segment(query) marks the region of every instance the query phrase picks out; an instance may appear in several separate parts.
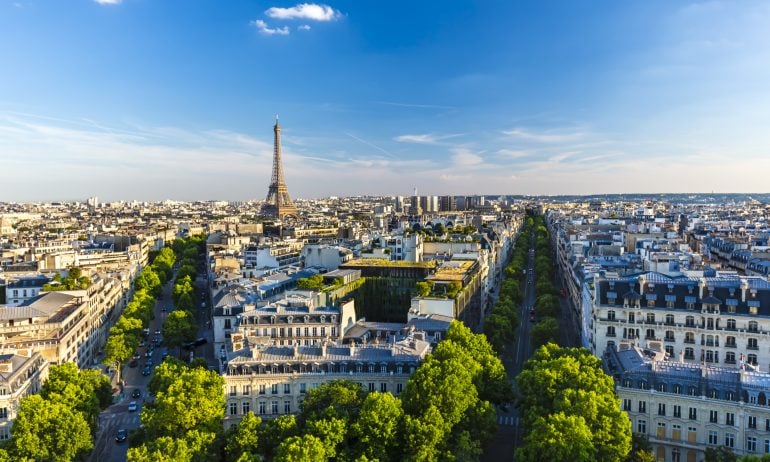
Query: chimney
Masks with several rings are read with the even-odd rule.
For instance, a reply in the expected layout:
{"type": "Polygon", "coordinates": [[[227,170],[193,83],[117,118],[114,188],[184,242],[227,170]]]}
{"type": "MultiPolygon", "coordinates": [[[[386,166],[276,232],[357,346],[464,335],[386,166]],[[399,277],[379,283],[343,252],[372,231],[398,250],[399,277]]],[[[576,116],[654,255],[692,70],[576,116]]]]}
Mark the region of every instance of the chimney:
{"type": "Polygon", "coordinates": [[[749,287],[748,280],[744,278],[741,278],[741,298],[743,303],[747,302],[746,301],[746,298],[749,287]]]}
{"type": "Polygon", "coordinates": [[[706,286],[706,282],[705,278],[701,278],[699,284],[699,297],[701,300],[704,296],[704,290],[706,286]]]}
{"type": "Polygon", "coordinates": [[[355,356],[356,352],[356,345],[355,341],[352,341],[349,345],[350,355],[351,357],[355,356]]]}
{"type": "Polygon", "coordinates": [[[326,358],[327,354],[327,343],[326,341],[322,341],[321,346],[321,356],[322,358],[326,358]]]}

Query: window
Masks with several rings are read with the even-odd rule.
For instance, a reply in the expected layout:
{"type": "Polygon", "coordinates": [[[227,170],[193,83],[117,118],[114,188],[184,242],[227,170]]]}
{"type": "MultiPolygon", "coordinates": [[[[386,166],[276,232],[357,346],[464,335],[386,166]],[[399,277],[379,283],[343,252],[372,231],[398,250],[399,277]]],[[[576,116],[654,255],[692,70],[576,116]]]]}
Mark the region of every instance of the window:
{"type": "Polygon", "coordinates": [[[689,347],[687,347],[686,349],[685,347],[684,355],[685,359],[694,359],[694,352],[693,348],[689,347]]]}
{"type": "Polygon", "coordinates": [[[770,431],[770,419],[766,419],[765,430],[766,431],[770,431]]]}
{"type": "Polygon", "coordinates": [[[688,327],[694,327],[695,325],[695,320],[693,316],[687,316],[685,320],[685,325],[688,327]]]}
{"type": "Polygon", "coordinates": [[[607,313],[607,320],[610,321],[615,321],[616,317],[616,314],[614,310],[609,310],[607,313]]]}
{"type": "Polygon", "coordinates": [[[368,390],[371,392],[375,391],[375,383],[373,382],[369,382],[368,385],[368,390]]]}
{"type": "Polygon", "coordinates": [[[266,402],[262,401],[260,401],[259,404],[259,414],[261,415],[265,415],[266,413],[266,402]]]}
{"type": "Polygon", "coordinates": [[[709,414],[709,422],[712,423],[717,423],[718,421],[718,412],[715,410],[711,410],[709,414]]]}
{"type": "Polygon", "coordinates": [[[232,396],[236,396],[237,394],[237,387],[236,385],[232,385],[230,388],[230,392],[229,395],[232,396]]]}
{"type": "Polygon", "coordinates": [[[646,322],[651,324],[655,323],[655,314],[653,313],[647,313],[646,316],[646,322]]]}
{"type": "Polygon", "coordinates": [[[380,387],[380,392],[384,393],[387,392],[387,383],[383,382],[381,382],[380,387]]]}
{"type": "Polygon", "coordinates": [[[641,413],[646,413],[646,401],[639,401],[638,404],[638,412],[641,413]]]}
{"type": "Polygon", "coordinates": [[[734,420],[735,422],[735,417],[734,413],[727,412],[725,418],[725,424],[728,425],[733,426],[735,425],[734,420]]]}
{"type": "Polygon", "coordinates": [[[757,366],[757,355],[755,354],[748,354],[747,357],[747,363],[757,366]]]}
{"type": "Polygon", "coordinates": [[[271,410],[273,415],[277,415],[278,413],[278,401],[275,401],[275,400],[271,402],[271,410]]]}
{"type": "Polygon", "coordinates": [[[748,324],[748,331],[751,332],[758,332],[758,323],[755,321],[750,321],[748,324]]]}
{"type": "Polygon", "coordinates": [[[231,319],[227,319],[227,317],[224,321],[224,328],[227,329],[231,329],[231,319]]]}
{"type": "Polygon", "coordinates": [[[290,414],[291,412],[291,401],[289,400],[285,400],[284,403],[284,413],[286,414],[290,414]]]}
{"type": "Polygon", "coordinates": [[[632,407],[631,400],[629,399],[623,399],[623,403],[622,407],[624,411],[631,411],[631,405],[632,407]]]}
{"type": "Polygon", "coordinates": [[[284,386],[284,394],[290,394],[291,392],[291,384],[289,383],[285,383],[284,386]]]}
{"type": "Polygon", "coordinates": [[[666,428],[667,424],[664,422],[658,422],[657,427],[657,431],[656,436],[659,438],[665,438],[666,436],[666,428]]]}
{"type": "Polygon", "coordinates": [[[689,410],[689,419],[692,420],[697,420],[697,409],[692,407],[690,407],[689,410]]]}
{"type": "Polygon", "coordinates": [[[685,338],[684,343],[694,344],[695,342],[694,332],[686,332],[685,334],[685,338]]]}
{"type": "Polygon", "coordinates": [[[616,336],[615,327],[613,326],[608,326],[606,335],[609,337],[614,337],[616,336]]]}
{"type": "Polygon", "coordinates": [[[665,323],[668,325],[673,325],[674,323],[674,315],[670,314],[667,314],[665,319],[665,323]]]}
{"type": "Polygon", "coordinates": [[[665,333],[665,340],[668,341],[672,342],[675,341],[675,336],[674,331],[668,330],[665,333]]]}
{"type": "Polygon", "coordinates": [[[757,438],[752,436],[747,436],[746,441],[746,450],[750,452],[756,452],[757,450],[757,438]]]}
{"type": "Polygon", "coordinates": [[[237,403],[233,402],[232,402],[230,403],[229,404],[229,414],[232,415],[237,415],[237,403]]]}
{"type": "Polygon", "coordinates": [[[674,350],[673,346],[669,345],[665,346],[665,353],[669,356],[667,357],[672,358],[674,355],[674,350]]]}
{"type": "Polygon", "coordinates": [[[726,329],[729,330],[736,330],[736,320],[734,319],[728,319],[727,321],[727,325],[726,329]]]}
{"type": "Polygon", "coordinates": [[[638,420],[637,423],[637,433],[646,434],[646,420],[638,420]]]}
{"type": "Polygon", "coordinates": [[[242,403],[242,414],[246,415],[247,414],[250,412],[250,403],[247,401],[243,402],[242,403]]]}
{"type": "Polygon", "coordinates": [[[735,435],[731,433],[726,433],[725,436],[725,443],[724,445],[729,448],[733,448],[735,445],[735,435]]]}
{"type": "Polygon", "coordinates": [[[396,387],[396,390],[397,394],[401,393],[403,390],[403,385],[402,383],[398,383],[396,387]]]}
{"type": "Polygon", "coordinates": [[[250,391],[251,387],[250,385],[243,385],[243,395],[246,396],[250,395],[250,391]]]}
{"type": "Polygon", "coordinates": [[[300,393],[302,394],[306,393],[306,383],[300,383],[300,393]]]}
{"type": "Polygon", "coordinates": [[[324,337],[326,336],[326,327],[321,327],[321,336],[324,337]]]}
{"type": "Polygon", "coordinates": [[[733,364],[736,362],[735,359],[735,353],[731,351],[727,351],[725,355],[725,363],[728,363],[733,364]]]}
{"type": "Polygon", "coordinates": [[[663,416],[667,415],[666,414],[666,407],[665,403],[658,403],[658,415],[663,416]]]}
{"type": "Polygon", "coordinates": [[[764,439],[764,452],[766,453],[770,453],[770,440],[766,439],[765,441],[764,439]]]}
{"type": "Polygon", "coordinates": [[[271,394],[278,394],[278,385],[279,384],[275,383],[271,385],[271,394]]]}
{"type": "Polygon", "coordinates": [[[646,329],[646,339],[654,339],[655,337],[655,333],[654,329],[646,329]]]}
{"type": "Polygon", "coordinates": [[[757,420],[756,416],[748,416],[747,424],[749,429],[756,429],[757,427],[757,420]]]}
{"type": "Polygon", "coordinates": [[[672,451],[672,462],[681,462],[681,452],[679,448],[673,448],[672,451]]]}
{"type": "Polygon", "coordinates": [[[8,417],[8,409],[5,407],[1,408],[0,409],[0,419],[7,419],[8,417]]]}
{"type": "Polygon", "coordinates": [[[260,384],[259,387],[259,393],[260,395],[264,395],[266,392],[266,385],[264,384],[260,384]]]}
{"type": "Polygon", "coordinates": [[[758,348],[758,340],[755,338],[749,338],[748,341],[747,348],[753,350],[757,350],[758,348]]]}
{"type": "Polygon", "coordinates": [[[674,405],[673,408],[673,416],[677,418],[681,418],[681,406],[679,405],[674,405]]]}
{"type": "Polygon", "coordinates": [[[717,445],[718,443],[718,432],[712,430],[708,432],[708,444],[711,445],[717,445]]]}

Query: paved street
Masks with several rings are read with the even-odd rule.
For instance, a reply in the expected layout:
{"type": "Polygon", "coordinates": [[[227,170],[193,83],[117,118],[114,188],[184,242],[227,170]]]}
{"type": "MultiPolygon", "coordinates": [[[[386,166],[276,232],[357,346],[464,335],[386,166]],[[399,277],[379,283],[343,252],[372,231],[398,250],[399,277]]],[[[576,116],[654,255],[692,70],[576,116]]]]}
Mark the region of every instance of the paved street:
{"type": "MultiPolygon", "coordinates": [[[[502,361],[508,374],[509,379],[513,381],[518,373],[522,370],[523,365],[533,352],[530,342],[530,333],[533,323],[529,321],[530,311],[534,306],[536,296],[534,288],[535,234],[530,236],[523,300],[519,309],[520,324],[513,344],[508,344],[502,355],[502,361]]],[[[519,416],[516,408],[512,404],[506,409],[498,409],[498,420],[499,428],[494,440],[489,445],[483,456],[483,460],[488,461],[513,460],[514,450],[521,437],[521,430],[519,426],[519,416]]],[[[521,245],[527,242],[522,239],[521,245]]]]}
{"type": "MultiPolygon", "coordinates": [[[[139,416],[145,399],[151,399],[147,394],[147,386],[152,376],[143,376],[142,371],[147,362],[145,355],[148,346],[140,346],[138,352],[142,357],[138,362],[138,366],[132,368],[124,365],[122,378],[125,385],[122,392],[116,397],[114,404],[103,411],[99,417],[99,428],[95,437],[94,449],[89,460],[93,462],[117,462],[126,461],[127,457],[128,442],[117,443],[114,438],[119,429],[133,430],[139,427],[140,423],[139,416]],[[138,408],[136,412],[128,412],[128,406],[131,401],[136,401],[138,408]],[[139,389],[142,397],[138,399],[131,398],[131,394],[135,389],[139,389]]],[[[195,281],[196,289],[195,297],[200,329],[199,336],[207,338],[208,343],[195,349],[195,354],[204,356],[210,365],[215,365],[213,350],[213,334],[207,325],[209,301],[205,300],[205,307],[201,307],[201,296],[206,287],[205,278],[200,277],[195,281]]],[[[156,330],[161,330],[166,315],[173,306],[171,295],[173,283],[169,282],[164,286],[161,298],[155,303],[155,318],[151,322],[149,327],[150,331],[148,342],[156,336],[156,330]]],[[[153,362],[156,366],[162,359],[162,354],[169,349],[162,345],[157,347],[152,357],[153,362]]],[[[174,356],[177,349],[173,349],[169,353],[174,356]]]]}

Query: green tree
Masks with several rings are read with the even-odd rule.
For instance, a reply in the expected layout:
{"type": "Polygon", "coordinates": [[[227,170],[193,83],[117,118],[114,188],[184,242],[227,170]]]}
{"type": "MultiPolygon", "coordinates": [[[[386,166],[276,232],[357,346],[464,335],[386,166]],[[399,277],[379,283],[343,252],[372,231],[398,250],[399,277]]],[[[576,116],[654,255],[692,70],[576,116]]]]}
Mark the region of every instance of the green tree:
{"type": "Polygon", "coordinates": [[[516,459],[526,462],[555,461],[592,462],[596,460],[596,451],[592,440],[593,436],[591,431],[582,417],[573,415],[567,415],[561,412],[542,417],[538,417],[524,440],[523,444],[516,454],[516,459]]]}
{"type": "Polygon", "coordinates": [[[388,393],[380,393],[374,392],[367,395],[362,405],[358,419],[353,425],[351,431],[358,446],[354,453],[362,455],[371,460],[377,459],[381,462],[395,461],[400,460],[400,449],[399,445],[404,413],[399,399],[388,393]]]}
{"type": "Polygon", "coordinates": [[[534,429],[538,418],[545,418],[562,412],[566,416],[576,416],[582,418],[591,433],[591,440],[596,452],[595,460],[610,461],[623,461],[631,449],[631,425],[627,415],[620,410],[620,402],[615,394],[613,378],[604,373],[601,364],[601,360],[592,355],[588,350],[576,348],[561,348],[554,344],[547,344],[537,350],[516,379],[517,393],[517,405],[520,410],[523,428],[534,429]]]}
{"type": "Polygon", "coordinates": [[[716,448],[707,448],[705,452],[705,462],[737,462],[737,457],[732,451],[732,450],[724,446],[720,446],[716,448]]]}
{"type": "Polygon", "coordinates": [[[197,332],[197,325],[193,317],[188,311],[180,310],[175,310],[168,314],[162,326],[163,340],[166,345],[170,347],[179,347],[194,340],[197,332]]]}
{"type": "Polygon", "coordinates": [[[225,400],[223,391],[224,380],[218,373],[200,368],[181,368],[172,361],[165,361],[156,368],[156,375],[160,374],[162,378],[151,384],[151,390],[155,390],[155,405],[145,407],[141,415],[141,419],[147,433],[152,438],[163,436],[174,436],[194,430],[204,433],[216,434],[221,431],[221,422],[224,416],[225,400]],[[177,372],[176,376],[170,377],[172,372],[177,372]]]}
{"type": "Polygon", "coordinates": [[[279,445],[284,441],[291,437],[296,436],[300,433],[295,415],[282,415],[274,419],[269,420],[264,426],[260,435],[260,441],[262,448],[262,452],[265,456],[267,460],[272,460],[279,445]]]}
{"type": "Polygon", "coordinates": [[[294,436],[285,440],[278,446],[274,460],[276,462],[316,462],[328,460],[323,443],[319,439],[312,435],[307,434],[302,436],[294,436]]]}
{"type": "Polygon", "coordinates": [[[432,288],[432,284],[428,282],[422,281],[417,281],[416,286],[417,292],[419,297],[426,297],[431,294],[432,288]]]}
{"type": "Polygon", "coordinates": [[[440,411],[434,406],[429,406],[421,416],[414,416],[406,414],[404,418],[404,436],[405,444],[403,448],[403,452],[404,460],[410,462],[437,462],[442,453],[440,448],[446,436],[448,429],[440,411]]]}
{"type": "Polygon", "coordinates": [[[324,288],[323,276],[319,274],[305,278],[297,279],[297,288],[303,290],[314,290],[318,291],[324,288]]]}
{"type": "Polygon", "coordinates": [[[536,348],[546,344],[556,342],[558,337],[559,327],[555,318],[550,317],[546,317],[541,319],[538,323],[533,326],[530,335],[530,339],[532,346],[536,348]]]}
{"type": "Polygon", "coordinates": [[[248,412],[241,420],[236,428],[227,435],[226,454],[226,461],[231,462],[236,462],[245,455],[256,457],[259,453],[259,436],[262,420],[252,412],[248,412]]]}
{"type": "Polygon", "coordinates": [[[326,383],[319,387],[311,390],[306,397],[298,420],[303,424],[308,421],[329,417],[355,418],[358,414],[366,394],[358,383],[347,380],[335,380],[326,383]]]}
{"type": "Polygon", "coordinates": [[[42,387],[40,396],[48,402],[54,402],[65,403],[74,410],[81,413],[84,419],[95,429],[96,419],[101,407],[100,398],[104,392],[99,388],[104,387],[111,391],[109,381],[105,376],[95,371],[97,374],[80,371],[74,363],[67,362],[50,368],[48,378],[42,387]]]}
{"type": "Polygon", "coordinates": [[[158,275],[151,266],[149,266],[144,268],[135,281],[135,286],[136,290],[146,290],[156,298],[158,298],[161,294],[162,287],[161,286],[161,281],[158,275]]]}
{"type": "Polygon", "coordinates": [[[19,413],[11,430],[12,437],[10,451],[15,460],[33,460],[62,462],[74,460],[92,449],[93,445],[89,426],[81,413],[74,410],[66,404],[55,401],[49,401],[38,395],[28,395],[21,400],[19,413]]]}
{"type": "Polygon", "coordinates": [[[655,462],[655,459],[649,439],[644,434],[632,434],[632,449],[625,462],[655,462]]]}

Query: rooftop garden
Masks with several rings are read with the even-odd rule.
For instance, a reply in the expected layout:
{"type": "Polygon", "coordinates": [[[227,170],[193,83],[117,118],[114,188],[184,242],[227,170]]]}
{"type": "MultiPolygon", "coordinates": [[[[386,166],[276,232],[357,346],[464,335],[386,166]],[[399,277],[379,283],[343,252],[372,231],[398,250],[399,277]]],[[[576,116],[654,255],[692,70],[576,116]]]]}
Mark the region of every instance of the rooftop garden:
{"type": "Polygon", "coordinates": [[[92,282],[87,276],[82,275],[82,270],[76,267],[69,270],[69,274],[66,278],[62,278],[60,274],[57,273],[52,279],[51,283],[46,284],[42,287],[42,291],[58,291],[85,290],[90,286],[92,282]]]}
{"type": "Polygon", "coordinates": [[[350,266],[356,267],[361,266],[373,266],[396,267],[428,268],[434,268],[437,266],[437,262],[433,261],[421,262],[399,261],[394,261],[386,259],[372,258],[368,258],[366,259],[357,259],[341,265],[342,268],[350,266]]]}

